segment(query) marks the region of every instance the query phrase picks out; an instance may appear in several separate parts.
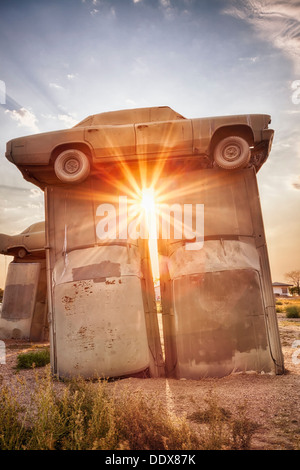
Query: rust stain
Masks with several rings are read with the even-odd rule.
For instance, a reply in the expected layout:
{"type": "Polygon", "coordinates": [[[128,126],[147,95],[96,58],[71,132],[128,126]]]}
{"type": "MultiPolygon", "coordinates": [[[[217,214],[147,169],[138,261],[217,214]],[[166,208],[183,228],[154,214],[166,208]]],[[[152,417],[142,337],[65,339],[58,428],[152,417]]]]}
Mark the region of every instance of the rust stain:
{"type": "Polygon", "coordinates": [[[118,329],[116,328],[107,328],[106,330],[106,334],[107,336],[105,340],[105,348],[108,349],[112,349],[115,341],[119,339],[118,333],[118,329]]]}
{"type": "Polygon", "coordinates": [[[66,312],[70,314],[71,313],[75,313],[76,301],[77,298],[82,299],[82,298],[86,298],[92,294],[93,294],[92,286],[93,282],[89,280],[87,281],[80,281],[73,283],[71,287],[72,291],[69,295],[65,295],[62,299],[62,303],[64,306],[66,312]]]}
{"type": "Polygon", "coordinates": [[[75,298],[69,296],[65,296],[62,298],[62,302],[64,305],[64,307],[66,311],[70,311],[73,307],[73,303],[75,299],[75,298]]]}
{"type": "Polygon", "coordinates": [[[82,326],[78,331],[79,334],[83,337],[84,337],[87,331],[87,327],[82,326]]]}

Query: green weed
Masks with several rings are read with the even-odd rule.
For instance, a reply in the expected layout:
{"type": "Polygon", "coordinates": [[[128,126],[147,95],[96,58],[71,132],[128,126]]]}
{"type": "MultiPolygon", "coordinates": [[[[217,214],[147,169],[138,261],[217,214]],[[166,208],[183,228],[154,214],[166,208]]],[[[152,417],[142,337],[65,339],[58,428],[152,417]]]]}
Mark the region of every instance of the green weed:
{"type": "Polygon", "coordinates": [[[286,317],[289,318],[300,318],[300,306],[296,305],[290,305],[285,308],[286,313],[286,317]]]}
{"type": "Polygon", "coordinates": [[[42,367],[50,363],[50,354],[49,349],[42,349],[44,350],[36,351],[31,351],[26,353],[22,353],[17,356],[17,367],[16,365],[17,370],[24,369],[26,369],[36,367],[42,367]]]}

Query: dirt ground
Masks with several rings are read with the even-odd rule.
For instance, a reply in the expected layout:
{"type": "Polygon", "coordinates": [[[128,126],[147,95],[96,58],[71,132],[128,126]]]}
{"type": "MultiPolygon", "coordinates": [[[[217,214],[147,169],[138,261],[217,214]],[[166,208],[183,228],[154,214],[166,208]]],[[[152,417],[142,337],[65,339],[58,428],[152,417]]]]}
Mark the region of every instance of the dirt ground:
{"type": "MultiPolygon", "coordinates": [[[[238,413],[238,406],[246,404],[248,418],[260,425],[252,439],[251,448],[255,450],[300,450],[300,401],[299,397],[300,383],[300,347],[295,345],[294,341],[300,340],[300,319],[287,319],[284,314],[278,313],[278,319],[286,371],[284,375],[273,375],[250,373],[232,374],[226,377],[217,379],[209,378],[197,380],[150,379],[128,378],[109,384],[110,387],[130,387],[133,392],[139,388],[144,393],[155,393],[161,401],[165,402],[168,409],[178,415],[190,416],[195,410],[206,409],[206,400],[212,391],[217,400],[219,405],[234,414],[238,413]]],[[[32,348],[32,344],[27,342],[10,340],[6,342],[6,364],[0,364],[0,385],[8,384],[13,389],[22,376],[29,385],[35,381],[35,372],[31,370],[23,370],[17,373],[15,369],[18,354],[32,348]]],[[[21,398],[26,405],[26,395],[21,398]]]]}

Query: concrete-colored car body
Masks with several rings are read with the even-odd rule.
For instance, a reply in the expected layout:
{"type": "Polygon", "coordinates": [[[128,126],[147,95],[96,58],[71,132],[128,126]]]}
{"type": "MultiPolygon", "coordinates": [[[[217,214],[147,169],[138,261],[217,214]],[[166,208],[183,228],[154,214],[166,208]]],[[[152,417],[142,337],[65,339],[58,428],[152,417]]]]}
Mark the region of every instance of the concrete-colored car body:
{"type": "Polygon", "coordinates": [[[32,341],[45,341],[49,338],[47,314],[47,286],[46,265],[45,242],[45,221],[30,226],[20,234],[12,236],[4,234],[0,234],[0,253],[6,255],[11,255],[15,257],[9,265],[5,284],[2,308],[0,315],[0,339],[26,339],[32,341]]]}
{"type": "Polygon", "coordinates": [[[92,171],[99,171],[104,164],[117,164],[120,160],[129,162],[140,161],[170,160],[192,158],[201,162],[203,168],[210,168],[214,166],[214,151],[220,141],[229,136],[237,136],[244,139],[248,144],[251,155],[249,165],[255,167],[257,171],[267,158],[271,147],[274,131],[268,128],[271,120],[269,115],[255,114],[187,119],[167,106],[115,111],[92,115],[82,121],[70,129],[56,131],[17,138],[7,142],[6,157],[20,169],[25,179],[43,188],[48,184],[59,184],[60,180],[55,173],[54,167],[57,157],[67,150],[77,150],[86,155],[92,171]]]}
{"type": "Polygon", "coordinates": [[[41,221],[34,224],[25,229],[22,233],[14,235],[0,234],[0,253],[5,255],[16,256],[19,258],[23,258],[29,254],[36,257],[40,256],[45,258],[45,222],[41,221]]]}
{"type": "MultiPolygon", "coordinates": [[[[172,204],[182,205],[194,205],[200,202],[204,205],[204,236],[202,249],[186,250],[187,240],[177,240],[173,237],[160,241],[161,265],[161,285],[167,374],[179,378],[198,379],[202,377],[219,377],[236,372],[256,371],[262,373],[282,374],[284,370],[266,243],[255,172],[251,168],[228,172],[217,170],[196,170],[184,174],[184,186],[182,182],[182,175],[162,178],[159,183],[166,186],[171,197],[172,204]],[[184,187],[187,191],[179,191],[184,187]]],[[[165,202],[169,199],[167,194],[165,202]]]]}
{"type": "Polygon", "coordinates": [[[70,186],[48,186],[45,191],[45,198],[47,218],[46,229],[49,296],[51,360],[53,371],[61,377],[69,377],[79,375],[83,377],[118,377],[142,373],[149,370],[152,377],[164,375],[164,366],[156,314],[154,288],[149,281],[149,263],[145,262],[147,255],[139,241],[131,239],[100,241],[96,233],[96,225],[99,220],[96,209],[104,200],[113,202],[115,197],[110,186],[96,177],[90,177],[82,184],[70,186]]]}
{"type": "Polygon", "coordinates": [[[49,341],[49,336],[47,314],[47,296],[46,265],[45,260],[40,260],[35,262],[23,260],[9,263],[4,292],[2,308],[0,315],[0,339],[24,339],[32,341],[49,341]]]}

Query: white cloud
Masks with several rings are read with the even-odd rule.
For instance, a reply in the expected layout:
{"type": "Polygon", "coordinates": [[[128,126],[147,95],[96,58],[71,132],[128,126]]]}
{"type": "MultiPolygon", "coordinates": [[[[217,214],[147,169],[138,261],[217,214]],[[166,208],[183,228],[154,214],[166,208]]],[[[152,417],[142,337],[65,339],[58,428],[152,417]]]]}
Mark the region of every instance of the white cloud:
{"type": "Polygon", "coordinates": [[[59,120],[65,123],[66,126],[67,124],[67,127],[72,127],[78,123],[78,120],[75,120],[72,116],[65,114],[59,114],[58,117],[59,120]]]}
{"type": "Polygon", "coordinates": [[[133,100],[129,98],[128,97],[125,101],[126,105],[132,107],[138,107],[137,103],[133,100]]]}
{"type": "Polygon", "coordinates": [[[5,213],[5,217],[0,218],[0,232],[3,233],[14,234],[19,233],[33,223],[44,219],[44,195],[42,191],[37,188],[31,188],[28,183],[27,188],[21,188],[16,185],[12,186],[0,185],[0,212],[5,213]]]}
{"type": "Polygon", "coordinates": [[[171,4],[170,0],[160,0],[160,4],[165,8],[169,8],[171,5],[171,4]]]}
{"type": "Polygon", "coordinates": [[[35,198],[39,197],[40,198],[43,194],[41,190],[42,189],[36,188],[31,188],[30,191],[29,197],[31,198],[35,198]]]}
{"type": "Polygon", "coordinates": [[[300,114],[300,110],[298,109],[290,109],[283,111],[283,112],[290,115],[295,115],[300,114]]]}
{"type": "Polygon", "coordinates": [[[75,79],[75,74],[67,74],[67,78],[68,80],[72,80],[75,79]]]}
{"type": "Polygon", "coordinates": [[[175,7],[172,6],[171,0],[159,0],[160,6],[162,8],[164,15],[167,20],[169,20],[173,19],[176,12],[177,11],[175,7]]]}
{"type": "MultiPolygon", "coordinates": [[[[56,115],[52,114],[42,114],[42,117],[49,120],[55,120],[63,122],[67,127],[72,127],[78,123],[78,122],[72,114],[68,114],[64,113],[65,114],[60,114],[56,115]]],[[[59,105],[60,109],[63,109],[63,107],[59,105]]]]}
{"type": "Polygon", "coordinates": [[[53,83],[49,83],[49,87],[51,88],[58,89],[63,89],[63,88],[62,86],[52,82],[53,83]]]}
{"type": "Polygon", "coordinates": [[[231,0],[224,9],[222,13],[230,15],[245,21],[251,24],[262,38],[270,42],[276,47],[281,50],[292,60],[294,67],[296,73],[300,73],[300,5],[298,0],[246,0],[243,2],[236,0],[231,0]]]}
{"type": "Polygon", "coordinates": [[[56,116],[53,115],[48,113],[49,114],[46,114],[42,113],[41,116],[46,119],[56,119],[56,116]]]}
{"type": "Polygon", "coordinates": [[[256,63],[259,59],[259,57],[258,56],[255,56],[251,57],[242,57],[238,59],[242,62],[252,63],[256,63]]]}
{"type": "Polygon", "coordinates": [[[37,119],[35,115],[29,110],[23,107],[17,110],[6,110],[5,113],[6,113],[14,120],[18,122],[18,126],[24,127],[28,127],[34,132],[39,132],[39,130],[37,124],[37,119]]]}

